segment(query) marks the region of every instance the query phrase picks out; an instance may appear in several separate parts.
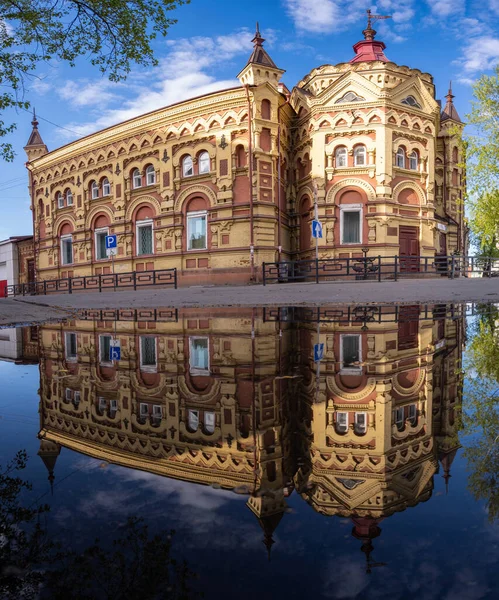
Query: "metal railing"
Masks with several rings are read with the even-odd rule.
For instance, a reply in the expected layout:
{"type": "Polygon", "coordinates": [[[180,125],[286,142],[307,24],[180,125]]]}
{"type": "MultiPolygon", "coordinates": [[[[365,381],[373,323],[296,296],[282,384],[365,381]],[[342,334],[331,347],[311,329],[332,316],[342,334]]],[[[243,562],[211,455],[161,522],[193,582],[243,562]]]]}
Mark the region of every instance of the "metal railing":
{"type": "Polygon", "coordinates": [[[361,257],[329,259],[314,259],[283,262],[264,262],[262,266],[263,285],[274,282],[282,283],[287,282],[311,282],[343,280],[371,280],[380,281],[387,280],[396,281],[400,279],[424,277],[447,277],[451,279],[459,277],[477,275],[484,277],[492,277],[499,276],[499,259],[495,258],[453,255],[449,256],[366,256],[361,257]]]}
{"type": "Polygon", "coordinates": [[[96,290],[100,292],[125,288],[131,288],[135,290],[142,287],[161,285],[172,285],[176,290],[177,286],[177,268],[159,270],[121,273],[92,275],[40,281],[6,286],[6,296],[46,295],[53,293],[69,293],[96,290]]]}

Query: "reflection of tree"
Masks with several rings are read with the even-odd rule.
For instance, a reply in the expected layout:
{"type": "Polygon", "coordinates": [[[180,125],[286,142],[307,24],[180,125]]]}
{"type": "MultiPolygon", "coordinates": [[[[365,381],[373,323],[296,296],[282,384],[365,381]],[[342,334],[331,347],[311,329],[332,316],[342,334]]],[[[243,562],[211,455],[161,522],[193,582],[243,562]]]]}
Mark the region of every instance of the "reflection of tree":
{"type": "Polygon", "coordinates": [[[135,517],[129,518],[117,538],[104,544],[97,540],[82,552],[68,550],[50,541],[41,523],[40,516],[50,509],[46,505],[34,508],[22,505],[23,493],[31,489],[30,485],[15,474],[26,467],[26,452],[19,452],[0,475],[0,595],[1,599],[36,598],[55,600],[71,599],[76,600],[129,600],[140,598],[144,600],[183,599],[194,597],[187,583],[193,576],[184,562],[177,562],[171,555],[173,532],[159,532],[150,537],[147,524],[135,517]]]}

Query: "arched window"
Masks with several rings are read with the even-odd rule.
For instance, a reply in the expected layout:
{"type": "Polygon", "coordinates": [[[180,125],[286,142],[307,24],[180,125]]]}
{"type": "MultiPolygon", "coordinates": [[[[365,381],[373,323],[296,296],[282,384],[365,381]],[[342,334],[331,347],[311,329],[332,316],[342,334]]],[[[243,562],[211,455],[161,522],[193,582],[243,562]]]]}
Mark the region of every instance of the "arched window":
{"type": "Polygon", "coordinates": [[[346,433],[348,430],[348,425],[349,417],[347,412],[337,412],[336,415],[336,431],[339,433],[346,433]]]}
{"type": "Polygon", "coordinates": [[[182,171],[183,177],[189,177],[193,175],[193,161],[191,156],[189,155],[188,155],[183,158],[182,163],[182,171]]]}
{"type": "Polygon", "coordinates": [[[419,158],[418,152],[415,150],[410,154],[409,159],[409,168],[412,170],[418,170],[419,158]]]}
{"type": "Polygon", "coordinates": [[[459,162],[458,161],[458,148],[456,147],[454,147],[452,153],[452,161],[455,163],[459,162]]]}
{"type": "Polygon", "coordinates": [[[73,204],[73,196],[71,190],[68,189],[66,192],[66,206],[72,206],[73,204]]]}
{"type": "Polygon", "coordinates": [[[192,432],[193,432],[197,431],[199,424],[199,411],[195,410],[188,410],[188,429],[192,432]]]}
{"type": "Polygon", "coordinates": [[[57,202],[58,208],[63,208],[64,206],[64,198],[62,193],[60,191],[57,195],[57,202]]]}
{"type": "Polygon", "coordinates": [[[150,164],[146,169],[146,184],[149,185],[154,185],[156,182],[156,173],[154,167],[150,164]]]}
{"type": "Polygon", "coordinates": [[[270,120],[271,116],[271,104],[269,100],[267,99],[263,99],[261,105],[261,115],[262,119],[270,120]]]}
{"type": "Polygon", "coordinates": [[[241,168],[246,166],[246,153],[243,145],[238,145],[236,148],[236,160],[237,168],[241,168]]]}
{"type": "Polygon", "coordinates": [[[96,181],[92,181],[91,184],[91,198],[94,199],[98,198],[99,196],[99,187],[96,181]]]}
{"type": "Polygon", "coordinates": [[[362,166],[366,165],[366,150],[365,146],[357,146],[354,150],[354,165],[357,166],[362,166]]]}
{"type": "Polygon", "coordinates": [[[104,196],[109,196],[111,193],[111,187],[108,178],[104,178],[102,182],[103,197],[104,196]]]}
{"type": "Polygon", "coordinates": [[[133,171],[132,176],[132,181],[134,190],[135,189],[142,187],[142,177],[140,172],[138,168],[133,171]]]}
{"type": "Polygon", "coordinates": [[[347,167],[347,149],[344,147],[338,147],[335,151],[335,166],[336,168],[347,167]]]}
{"type": "Polygon", "coordinates": [[[199,174],[208,173],[210,172],[210,158],[208,152],[202,152],[199,156],[199,174]]]}
{"type": "Polygon", "coordinates": [[[405,151],[403,147],[399,147],[396,154],[396,166],[400,168],[405,168],[405,151]]]}

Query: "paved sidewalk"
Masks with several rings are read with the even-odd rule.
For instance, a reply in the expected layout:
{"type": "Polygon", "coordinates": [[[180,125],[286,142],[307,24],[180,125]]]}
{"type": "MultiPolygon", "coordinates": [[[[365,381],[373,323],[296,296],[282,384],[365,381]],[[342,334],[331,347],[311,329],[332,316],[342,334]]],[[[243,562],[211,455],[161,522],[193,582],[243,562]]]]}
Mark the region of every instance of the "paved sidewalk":
{"type": "Polygon", "coordinates": [[[480,278],[448,280],[449,279],[423,279],[394,282],[313,283],[275,284],[264,287],[260,285],[250,286],[200,287],[181,288],[176,290],[169,288],[164,289],[152,288],[134,291],[96,292],[27,297],[0,300],[0,324],[6,323],[44,320],[43,314],[47,318],[57,318],[67,310],[85,308],[210,307],[317,305],[367,303],[428,303],[481,301],[486,302],[499,302],[499,278],[484,279],[480,278]]]}

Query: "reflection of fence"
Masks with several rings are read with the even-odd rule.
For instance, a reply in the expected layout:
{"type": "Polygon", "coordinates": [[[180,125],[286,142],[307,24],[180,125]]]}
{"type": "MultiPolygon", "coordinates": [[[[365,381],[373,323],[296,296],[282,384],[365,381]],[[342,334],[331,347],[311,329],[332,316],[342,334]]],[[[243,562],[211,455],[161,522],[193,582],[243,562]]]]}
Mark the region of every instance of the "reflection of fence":
{"type": "Polygon", "coordinates": [[[443,277],[454,278],[476,274],[486,277],[499,276],[499,259],[469,256],[415,256],[371,257],[366,255],[362,257],[329,259],[317,259],[270,263],[263,263],[262,267],[263,279],[263,284],[274,282],[312,282],[342,280],[371,280],[380,281],[387,280],[396,281],[403,278],[432,277],[443,277]]]}
{"type": "Polygon", "coordinates": [[[319,322],[345,324],[358,324],[364,326],[372,324],[407,322],[412,322],[429,319],[434,320],[456,320],[477,315],[494,314],[497,309],[494,305],[477,303],[467,303],[466,305],[460,304],[445,304],[403,305],[383,304],[319,307],[303,307],[299,306],[268,308],[263,308],[263,320],[267,322],[276,321],[298,323],[315,323],[319,322]]]}
{"type": "Polygon", "coordinates": [[[33,295],[44,295],[54,293],[68,293],[88,291],[106,291],[127,288],[135,289],[156,285],[177,287],[177,269],[173,268],[160,270],[81,276],[53,280],[49,280],[6,286],[6,296],[33,295]]]}
{"type": "Polygon", "coordinates": [[[140,321],[145,322],[178,322],[178,309],[174,308],[142,308],[140,309],[84,309],[78,310],[75,314],[75,318],[79,320],[98,321],[113,321],[136,322],[140,321]]]}

